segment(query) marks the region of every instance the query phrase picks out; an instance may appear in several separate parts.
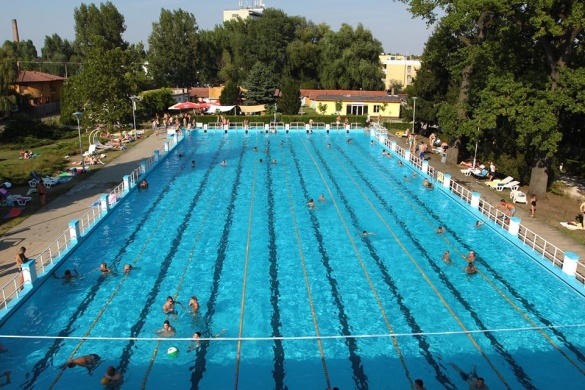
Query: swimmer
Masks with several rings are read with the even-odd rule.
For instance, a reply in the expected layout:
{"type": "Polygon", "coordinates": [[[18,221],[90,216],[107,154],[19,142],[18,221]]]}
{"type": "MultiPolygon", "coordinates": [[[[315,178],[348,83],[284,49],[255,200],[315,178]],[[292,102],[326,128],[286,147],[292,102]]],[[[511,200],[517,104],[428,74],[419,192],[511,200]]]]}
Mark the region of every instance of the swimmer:
{"type": "Polygon", "coordinates": [[[179,302],[174,301],[173,297],[169,296],[168,295],[167,300],[163,306],[162,307],[163,313],[168,314],[172,314],[176,316],[176,311],[175,304],[178,304],[182,306],[183,305],[179,302]]]}
{"type": "Polygon", "coordinates": [[[60,367],[63,369],[69,368],[73,368],[79,366],[87,368],[88,372],[91,373],[99,364],[101,360],[100,356],[96,354],[91,354],[76,358],[65,363],[60,367]]]}
{"type": "Polygon", "coordinates": [[[318,199],[320,202],[325,202],[326,198],[325,200],[324,194],[321,194],[318,199]]]}
{"type": "Polygon", "coordinates": [[[311,198],[307,204],[307,205],[311,210],[315,205],[315,203],[313,199],[311,198]]]}
{"type": "Polygon", "coordinates": [[[222,166],[226,166],[227,164],[225,160],[222,160],[221,165],[222,166]]]}
{"type": "Polygon", "coordinates": [[[472,263],[475,262],[476,258],[476,255],[474,251],[470,251],[467,256],[464,256],[464,257],[467,261],[472,263]]]}
{"type": "Polygon", "coordinates": [[[200,339],[201,335],[201,333],[197,331],[197,332],[194,333],[192,337],[193,340],[188,348],[187,352],[191,352],[198,349],[200,346],[200,341],[197,339],[200,339]]]}
{"type": "Polygon", "coordinates": [[[465,272],[470,275],[477,273],[477,269],[474,266],[473,262],[469,262],[467,267],[465,268],[465,272]]]}
{"type": "Polygon", "coordinates": [[[191,307],[191,312],[195,314],[199,309],[199,305],[198,300],[196,296],[192,296],[189,301],[188,306],[191,307]]]}
{"type": "Polygon", "coordinates": [[[193,169],[195,166],[195,160],[192,160],[191,165],[193,169]]]}
{"type": "Polygon", "coordinates": [[[327,148],[331,148],[331,146],[328,142],[327,147],[327,148]]]}
{"type": "Polygon", "coordinates": [[[444,230],[442,226],[439,226],[436,231],[437,234],[440,234],[444,232],[444,230]]]}
{"type": "Polygon", "coordinates": [[[426,188],[431,189],[433,188],[433,184],[429,182],[427,178],[425,178],[422,185],[426,188]]]}
{"type": "Polygon", "coordinates": [[[482,226],[485,222],[486,221],[477,221],[475,225],[476,228],[478,228],[482,226]]]}
{"type": "Polygon", "coordinates": [[[172,337],[176,335],[175,329],[171,326],[169,321],[165,320],[163,323],[163,327],[155,332],[159,335],[162,337],[172,337]]]}
{"type": "Polygon", "coordinates": [[[448,250],[446,250],[443,255],[442,258],[442,260],[448,264],[452,264],[452,260],[450,258],[450,251],[448,250]]]}
{"type": "Polygon", "coordinates": [[[266,154],[269,150],[269,149],[267,146],[264,150],[265,153],[266,151],[266,154]]]}
{"type": "Polygon", "coordinates": [[[147,189],[149,185],[147,181],[144,179],[140,182],[139,187],[141,189],[147,189]]]}
{"type": "Polygon", "coordinates": [[[365,229],[362,233],[362,236],[375,235],[376,235],[375,233],[366,231],[365,229]]]}
{"type": "Polygon", "coordinates": [[[401,162],[399,159],[398,164],[401,168],[404,164],[403,165],[402,161],[401,162]]]}
{"type": "Polygon", "coordinates": [[[411,181],[410,180],[405,174],[403,177],[403,180],[407,181],[411,181]]]}
{"type": "Polygon", "coordinates": [[[415,178],[417,176],[416,172],[413,172],[411,175],[412,178],[415,178]]]}
{"type": "Polygon", "coordinates": [[[102,262],[100,265],[100,267],[95,269],[96,270],[100,270],[102,274],[108,274],[112,272],[111,269],[110,270],[105,262],[102,262]]]}
{"type": "Polygon", "coordinates": [[[282,140],[280,143],[280,147],[283,147],[284,146],[284,142],[282,140]]]}
{"type": "Polygon", "coordinates": [[[127,274],[130,273],[130,272],[133,268],[133,266],[129,264],[125,264],[123,270],[123,272],[127,274]]]}
{"type": "Polygon", "coordinates": [[[257,146],[256,148],[255,146],[253,149],[254,152],[257,152],[258,150],[257,146]]]}
{"type": "Polygon", "coordinates": [[[59,277],[55,274],[53,274],[53,277],[57,279],[62,279],[65,281],[70,281],[75,278],[77,278],[80,276],[77,270],[74,270],[75,274],[74,274],[69,270],[65,270],[64,275],[61,277],[59,277]]]}
{"type": "Polygon", "coordinates": [[[122,378],[122,376],[113,366],[109,366],[106,371],[106,372],[102,381],[103,384],[108,384],[113,382],[116,383],[121,382],[122,378]],[[105,379],[105,383],[104,382],[105,379]]]}
{"type": "Polygon", "coordinates": [[[273,159],[272,162],[273,165],[276,165],[277,164],[277,160],[275,159],[273,159]]]}
{"type": "Polygon", "coordinates": [[[262,163],[263,163],[263,159],[260,159],[259,162],[262,163]]]}
{"type": "Polygon", "coordinates": [[[178,157],[182,158],[183,157],[183,153],[181,153],[183,152],[179,153],[178,157]]]}

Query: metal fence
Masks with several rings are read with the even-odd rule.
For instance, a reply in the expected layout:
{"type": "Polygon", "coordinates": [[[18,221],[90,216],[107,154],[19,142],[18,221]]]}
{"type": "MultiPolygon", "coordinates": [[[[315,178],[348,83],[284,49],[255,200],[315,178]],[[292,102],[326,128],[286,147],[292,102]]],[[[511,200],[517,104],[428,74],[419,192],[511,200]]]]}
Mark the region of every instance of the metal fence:
{"type": "MultiPolygon", "coordinates": [[[[91,229],[106,215],[106,207],[101,197],[93,202],[88,212],[79,218],[78,222],[80,237],[75,237],[73,233],[74,228],[70,227],[64,231],[44,250],[35,258],[35,267],[37,275],[41,276],[47,273],[47,268],[51,267],[57,262],[79,242],[79,238],[83,237],[90,233],[91,229]]],[[[113,207],[128,193],[130,189],[135,187],[140,177],[144,173],[142,167],[138,167],[130,173],[128,184],[123,182],[119,184],[107,194],[106,199],[108,209],[113,207]]],[[[0,287],[0,308],[7,310],[11,307],[7,304],[13,299],[21,296],[24,287],[23,282],[22,272],[19,272],[15,277],[7,282],[4,286],[0,287]]],[[[184,133],[182,130],[177,136],[168,140],[168,150],[160,151],[159,157],[162,158],[167,152],[172,150],[184,137],[184,133]]],[[[155,156],[150,156],[145,162],[147,173],[156,165],[155,156]]]]}

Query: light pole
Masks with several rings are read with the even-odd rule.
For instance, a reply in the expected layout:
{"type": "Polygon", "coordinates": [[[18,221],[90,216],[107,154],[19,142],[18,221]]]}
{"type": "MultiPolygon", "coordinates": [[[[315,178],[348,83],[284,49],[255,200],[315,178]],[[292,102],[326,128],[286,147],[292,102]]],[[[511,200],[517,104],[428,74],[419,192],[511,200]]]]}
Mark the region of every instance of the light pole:
{"type": "Polygon", "coordinates": [[[132,102],[133,118],[134,136],[136,138],[137,138],[136,119],[135,120],[136,101],[141,99],[140,98],[140,97],[135,95],[131,95],[130,98],[132,102]]]}
{"type": "Polygon", "coordinates": [[[415,121],[416,107],[416,103],[417,97],[414,97],[412,98],[414,103],[413,112],[413,116],[412,133],[414,136],[415,132],[415,121]]]}
{"type": "Polygon", "coordinates": [[[77,118],[78,129],[79,145],[81,157],[82,172],[85,172],[84,156],[83,153],[82,142],[80,128],[80,118],[82,114],[83,113],[78,111],[72,114],[77,118]]]}
{"type": "Polygon", "coordinates": [[[275,125],[276,127],[277,117],[277,103],[275,103],[274,108],[274,119],[275,125]]]}

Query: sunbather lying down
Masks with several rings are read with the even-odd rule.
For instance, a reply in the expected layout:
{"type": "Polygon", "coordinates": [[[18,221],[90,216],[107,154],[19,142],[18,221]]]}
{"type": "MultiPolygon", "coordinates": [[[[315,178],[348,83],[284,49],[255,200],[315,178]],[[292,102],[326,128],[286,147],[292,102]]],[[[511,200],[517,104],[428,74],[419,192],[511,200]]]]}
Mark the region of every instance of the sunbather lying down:
{"type": "Polygon", "coordinates": [[[570,230],[585,230],[585,229],[582,224],[575,221],[570,221],[568,222],[560,222],[561,225],[566,228],[570,230]]]}

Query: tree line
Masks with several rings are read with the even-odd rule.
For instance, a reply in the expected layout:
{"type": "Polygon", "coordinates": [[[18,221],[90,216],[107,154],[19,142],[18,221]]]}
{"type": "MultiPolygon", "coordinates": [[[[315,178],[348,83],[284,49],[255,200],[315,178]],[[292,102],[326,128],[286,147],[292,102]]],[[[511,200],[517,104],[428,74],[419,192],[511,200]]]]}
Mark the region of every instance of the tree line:
{"type": "MultiPolygon", "coordinates": [[[[316,24],[302,17],[286,15],[282,10],[268,8],[260,18],[230,21],[211,30],[200,30],[194,14],[180,9],[175,10],[161,9],[159,20],[152,24],[152,30],[148,38],[148,51],[143,43],[131,44],[122,39],[126,28],[124,17],[110,1],[98,4],[82,4],[73,11],[75,26],[75,38],[73,43],[54,34],[46,37],[40,58],[31,40],[18,43],[6,41],[0,50],[0,94],[7,96],[8,84],[17,74],[16,64],[19,60],[20,69],[38,69],[36,62],[46,62],[45,71],[65,76],[65,64],[69,63],[67,79],[62,96],[62,116],[64,123],[73,123],[71,113],[82,110],[84,123],[102,123],[112,125],[119,121],[127,123],[132,114],[128,97],[143,91],[161,88],[226,85],[225,95],[221,97],[222,104],[236,104],[241,98],[238,85],[247,89],[246,104],[274,103],[279,98],[284,100],[279,106],[296,114],[294,104],[285,104],[284,99],[299,100],[299,88],[353,89],[383,89],[382,76],[378,56],[383,50],[380,42],[361,24],[355,29],[348,25],[342,25],[339,31],[333,31],[327,24],[316,24]],[[283,91],[280,97],[274,94],[276,89],[283,91]],[[4,58],[9,66],[3,66],[4,58]]],[[[162,95],[152,99],[155,104],[149,111],[163,111],[168,100],[168,90],[163,90],[162,95]]]]}
{"type": "Polygon", "coordinates": [[[416,117],[420,122],[438,126],[454,140],[462,141],[470,152],[477,142],[484,161],[497,161],[503,171],[527,183],[530,178],[530,191],[541,195],[546,188],[547,177],[552,177],[560,163],[572,164],[575,171],[582,172],[584,148],[583,127],[585,120],[585,53],[583,43],[583,27],[585,23],[585,8],[582,2],[570,0],[556,0],[521,2],[510,0],[445,0],[399,0],[408,5],[413,15],[435,25],[434,32],[427,42],[422,57],[422,64],[412,87],[407,91],[417,98],[416,117]]]}

